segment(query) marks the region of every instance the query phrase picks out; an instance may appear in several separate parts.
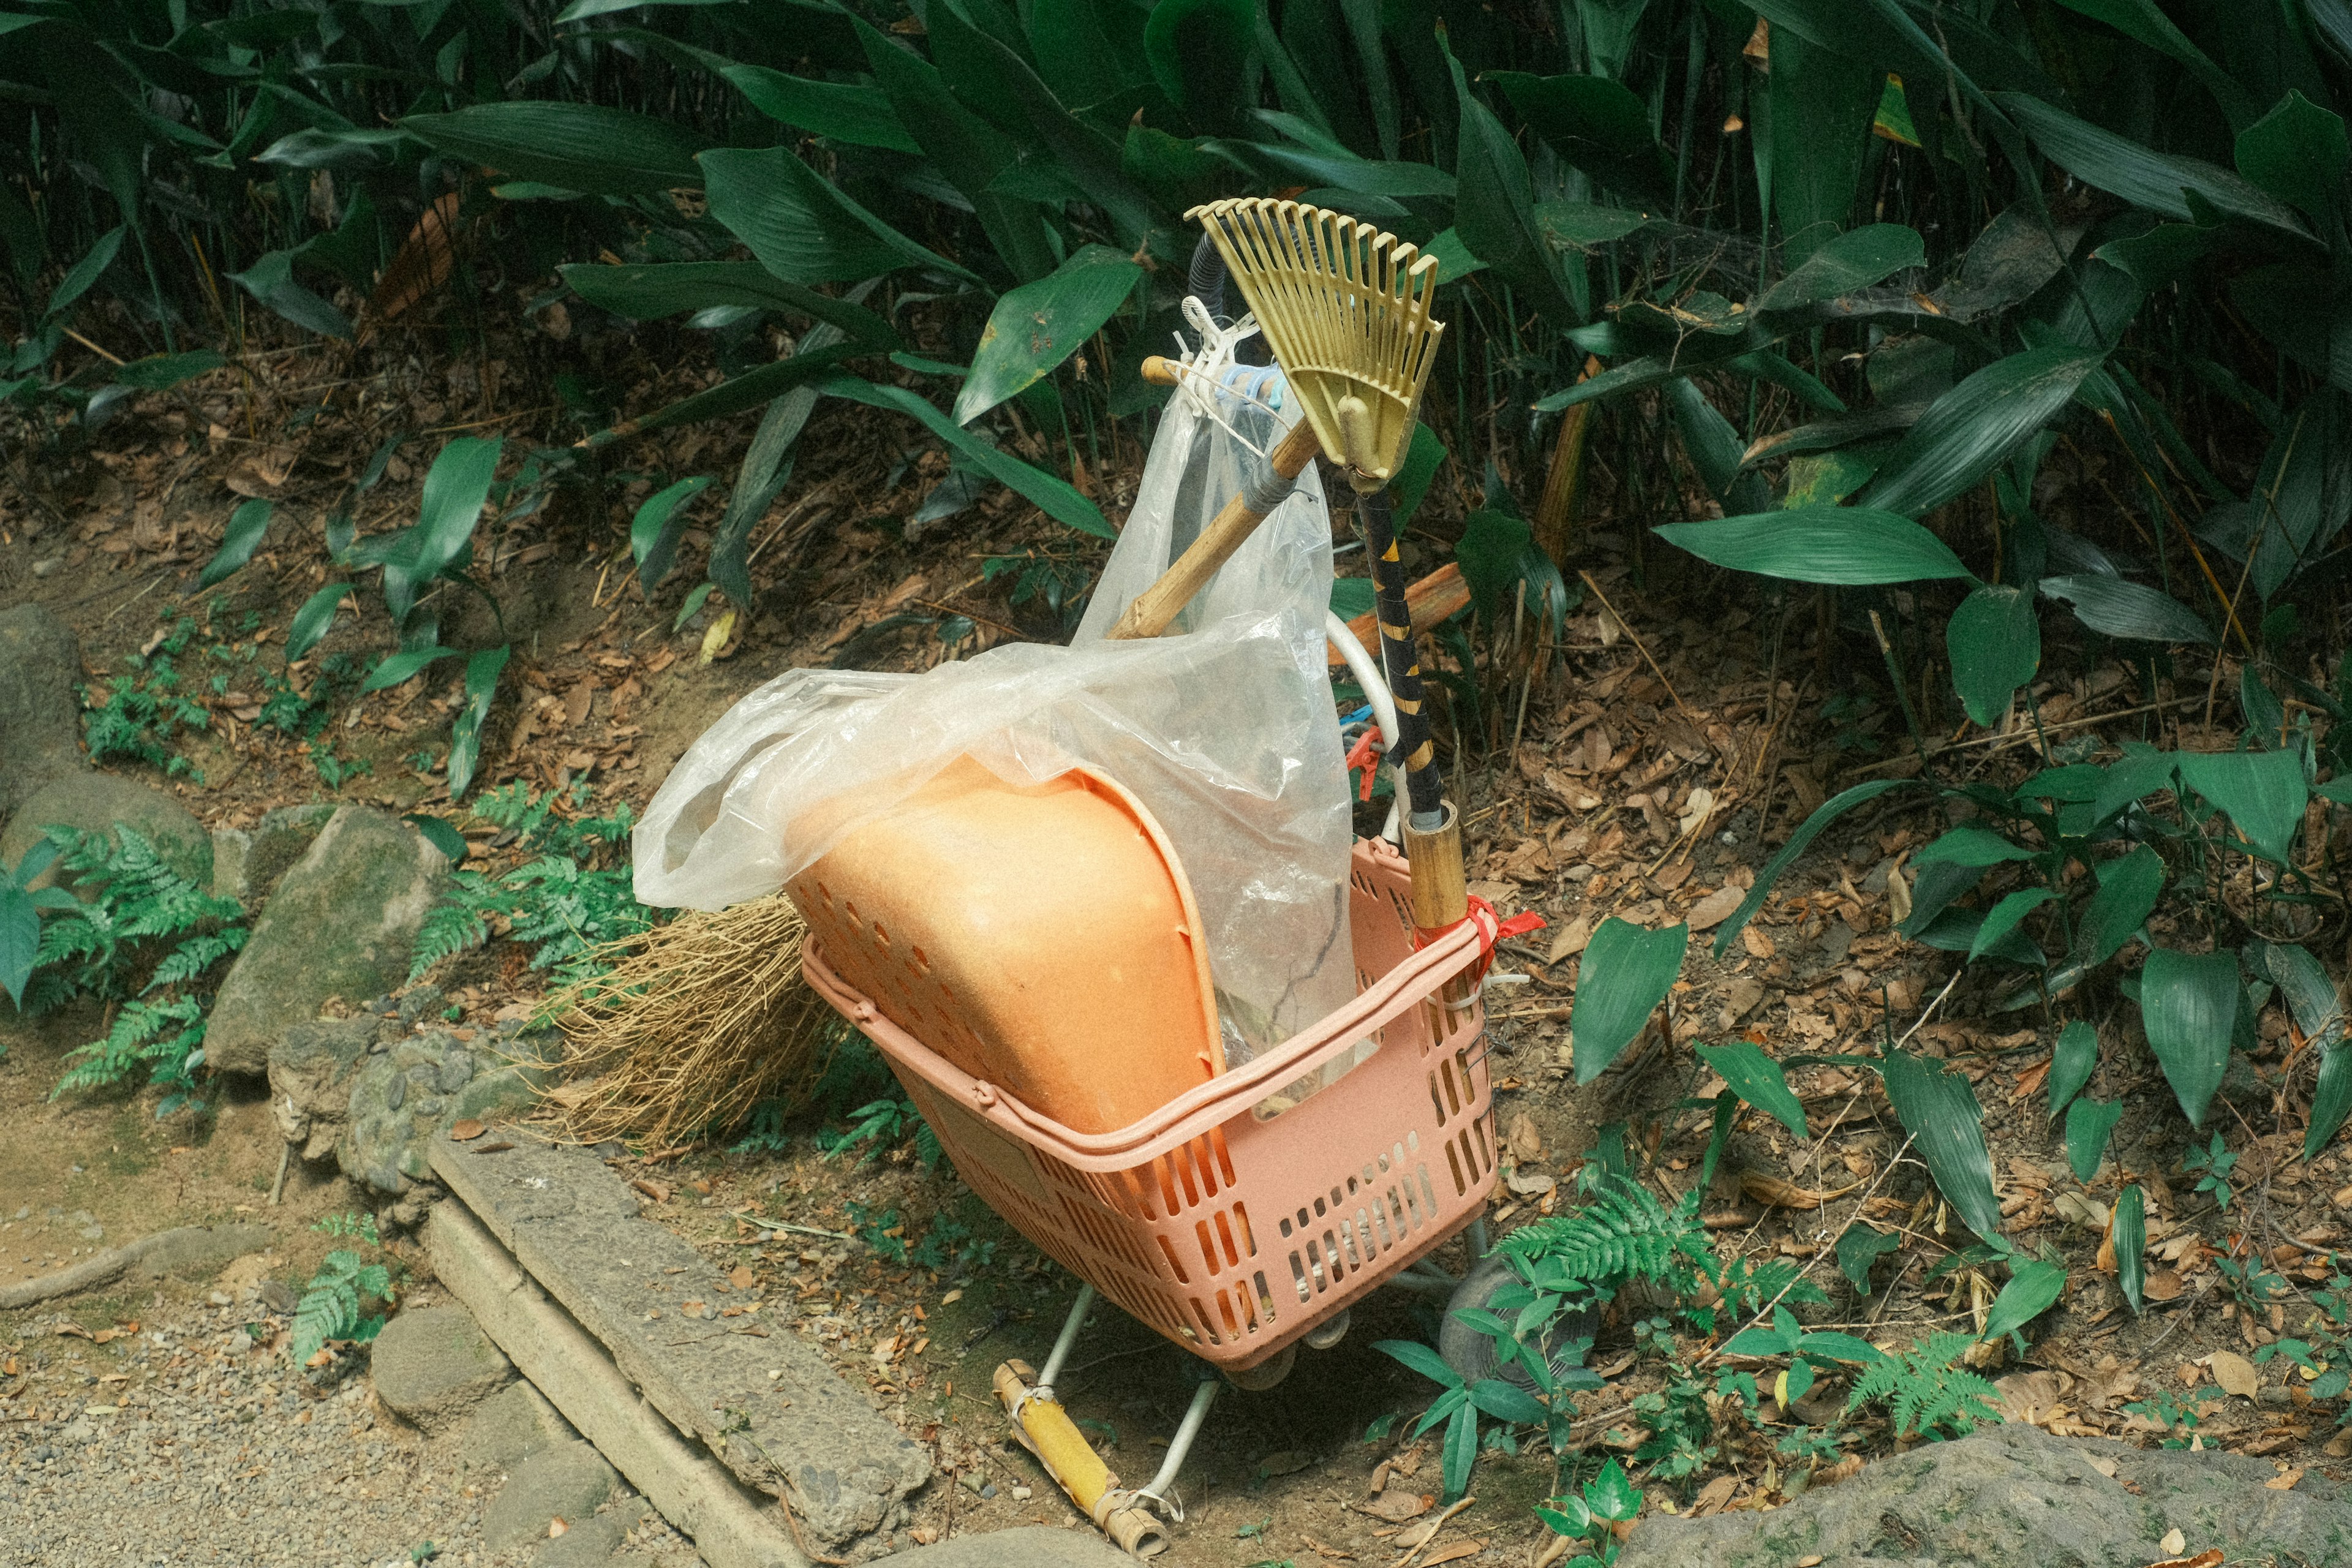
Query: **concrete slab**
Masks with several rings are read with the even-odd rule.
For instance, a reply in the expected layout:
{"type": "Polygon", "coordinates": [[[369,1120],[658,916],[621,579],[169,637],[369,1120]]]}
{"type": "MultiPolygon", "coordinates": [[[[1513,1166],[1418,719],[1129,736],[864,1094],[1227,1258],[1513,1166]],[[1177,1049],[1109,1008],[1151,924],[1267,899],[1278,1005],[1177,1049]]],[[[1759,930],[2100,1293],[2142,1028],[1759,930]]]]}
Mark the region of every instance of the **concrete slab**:
{"type": "Polygon", "coordinates": [[[517,1146],[489,1154],[436,1137],[429,1152],[435,1172],[556,1302],[607,1348],[614,1363],[681,1432],[698,1439],[746,1484],[785,1499],[819,1549],[838,1549],[903,1520],[902,1498],[929,1479],[929,1456],[835,1373],[820,1352],[781,1325],[772,1333],[755,1319],[688,1319],[679,1313],[679,1303],[698,1294],[716,1301],[721,1273],[680,1237],[638,1215],[637,1195],[591,1152],[545,1144],[511,1129],[500,1139],[517,1146]]]}
{"type": "Polygon", "coordinates": [[[1135,1561],[1090,1530],[1034,1526],[960,1537],[930,1546],[911,1549],[875,1560],[869,1568],[1134,1568],[1135,1561]]]}

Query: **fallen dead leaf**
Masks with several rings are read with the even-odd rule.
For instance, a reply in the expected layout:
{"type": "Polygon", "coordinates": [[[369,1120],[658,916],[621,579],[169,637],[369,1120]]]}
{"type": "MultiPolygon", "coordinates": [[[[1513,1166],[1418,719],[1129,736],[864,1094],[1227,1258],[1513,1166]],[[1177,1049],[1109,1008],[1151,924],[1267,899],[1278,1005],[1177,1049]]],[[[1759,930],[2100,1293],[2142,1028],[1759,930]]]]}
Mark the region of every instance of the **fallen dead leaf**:
{"type": "Polygon", "coordinates": [[[1828,1193],[1800,1186],[1786,1179],[1766,1172],[1749,1171],[1741,1174],[1741,1190],[1745,1195],[1770,1206],[1798,1209],[1817,1209],[1829,1201],[1854,1189],[1851,1186],[1828,1193]]]}
{"type": "Polygon", "coordinates": [[[1703,931],[1720,924],[1737,911],[1748,894],[1748,890],[1734,885],[1727,885],[1697,901],[1687,912],[1688,925],[1693,931],[1703,931]]]}
{"type": "Polygon", "coordinates": [[[1701,1489],[1686,1513],[1694,1517],[1720,1510],[1730,1501],[1738,1488],[1738,1479],[1733,1475],[1727,1474],[1716,1477],[1701,1489]]]}
{"type": "Polygon", "coordinates": [[[1355,1505],[1359,1511],[1391,1523],[1402,1523],[1419,1517],[1433,1505],[1434,1498],[1430,1494],[1416,1494],[1391,1487],[1367,1501],[1355,1505]]]}
{"type": "Polygon", "coordinates": [[[551,1539],[560,1537],[569,1532],[568,1522],[559,1516],[551,1519],[547,1531],[548,1537],[551,1539]]]}
{"type": "Polygon", "coordinates": [[[54,1333],[58,1336],[76,1337],[87,1340],[95,1338],[90,1331],[78,1324],[66,1321],[56,1326],[54,1333]]]}
{"type": "Polygon", "coordinates": [[[1776,945],[1770,936],[1754,923],[1743,927],[1740,934],[1743,946],[1748,954],[1756,958],[1769,959],[1775,955],[1776,945]]]}
{"type": "Polygon", "coordinates": [[[1548,953],[1547,963],[1555,963],[1582,952],[1590,941],[1592,928],[1590,919],[1580,916],[1569,923],[1555,936],[1548,953]]]}
{"type": "Polygon", "coordinates": [[[2169,1268],[2149,1271],[2143,1283],[2143,1295],[2147,1300],[2158,1301],[2169,1301],[2179,1298],[2184,1288],[2179,1273],[2169,1268]]]}
{"type": "Polygon", "coordinates": [[[657,1204],[666,1204],[671,1199],[671,1189],[662,1184],[643,1178],[633,1178],[628,1184],[657,1204]]]}
{"type": "Polygon", "coordinates": [[[453,1124],[449,1131],[450,1140],[457,1142],[467,1142],[480,1137],[487,1130],[486,1124],[481,1121],[470,1118],[458,1121],[453,1124]]]}
{"type": "Polygon", "coordinates": [[[2186,1542],[2184,1533],[2177,1527],[2168,1531],[2159,1541],[2158,1549],[2175,1557],[2184,1550],[2186,1542]]]}
{"type": "Polygon", "coordinates": [[[2202,1363],[2210,1368],[2217,1384],[2229,1394],[2252,1400],[2256,1397],[2259,1388],[2259,1375],[2251,1362],[2235,1352],[2223,1350],[2214,1352],[2202,1363]]]}
{"type": "Polygon", "coordinates": [[[2263,1483],[2267,1489],[2284,1491],[2293,1489],[2305,1473],[2300,1468],[2294,1468],[2282,1473],[2263,1483]]]}
{"type": "Polygon", "coordinates": [[[2104,1476],[2111,1479],[2116,1477],[2118,1467],[2115,1459],[2103,1456],[2092,1454],[2084,1456],[2087,1463],[2104,1476]]]}
{"type": "Polygon", "coordinates": [[[1467,1540],[1451,1543],[1421,1559],[1421,1568],[1436,1568],[1442,1564],[1456,1562],[1478,1555],[1485,1551],[1486,1543],[1484,1540],[1467,1540]]]}
{"type": "MultiPolygon", "coordinates": [[[[2206,1550],[2193,1556],[2173,1557],[2149,1564],[2147,1568],[2218,1568],[2225,1562],[2225,1553],[2219,1548],[2206,1550]]],[[[2178,1542],[2181,1533],[2176,1529],[2166,1537],[2167,1542],[2178,1542]]],[[[2161,1549],[2177,1552],[2178,1546],[2165,1547],[2159,1542],[2161,1549]]]]}
{"type": "Polygon", "coordinates": [[[1255,1474],[1262,1479],[1290,1475],[1305,1469],[1314,1462],[1313,1456],[1304,1450],[1286,1449],[1265,1456],[1257,1465],[1255,1474]]]}
{"type": "Polygon", "coordinates": [[[729,1279],[731,1287],[739,1292],[752,1289],[756,1281],[753,1273],[747,1266],[739,1265],[730,1273],[729,1279]]]}

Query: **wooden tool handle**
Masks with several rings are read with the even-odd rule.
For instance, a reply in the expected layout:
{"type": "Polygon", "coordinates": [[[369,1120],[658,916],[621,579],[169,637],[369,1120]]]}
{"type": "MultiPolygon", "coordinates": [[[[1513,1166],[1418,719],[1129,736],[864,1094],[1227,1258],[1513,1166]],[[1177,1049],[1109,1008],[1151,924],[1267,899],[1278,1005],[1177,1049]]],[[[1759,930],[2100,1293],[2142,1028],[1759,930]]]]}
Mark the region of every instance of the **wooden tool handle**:
{"type": "Polygon", "coordinates": [[[1142,380],[1151,384],[1174,386],[1180,382],[1183,368],[1178,362],[1163,356],[1147,356],[1141,363],[1139,374],[1142,380]]]}
{"type": "MultiPolygon", "coordinates": [[[[1134,600],[1106,636],[1113,640],[1160,637],[1274,508],[1253,510],[1251,486],[1233,498],[1177,561],[1148,589],[1134,600]]],[[[1272,453],[1271,468],[1283,495],[1321,448],[1310,423],[1301,418],[1272,453]]]]}

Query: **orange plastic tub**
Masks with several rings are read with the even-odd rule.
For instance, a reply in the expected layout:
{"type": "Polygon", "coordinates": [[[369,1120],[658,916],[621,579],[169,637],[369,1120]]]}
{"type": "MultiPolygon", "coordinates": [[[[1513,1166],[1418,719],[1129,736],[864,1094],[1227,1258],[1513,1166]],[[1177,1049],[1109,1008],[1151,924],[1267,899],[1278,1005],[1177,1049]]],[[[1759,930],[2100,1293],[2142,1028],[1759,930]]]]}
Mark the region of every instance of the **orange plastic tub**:
{"type": "MultiPolygon", "coordinates": [[[[1383,842],[1363,841],[1353,851],[1350,907],[1358,993],[1355,1002],[1259,1058],[1190,1089],[1124,1127],[1089,1133],[1041,1113],[1007,1088],[957,1066],[952,1040],[921,1038],[846,979],[831,956],[835,940],[813,915],[803,970],[813,986],[876,1043],[973,1191],[1035,1245],[1141,1321],[1223,1370],[1240,1372],[1276,1355],[1480,1215],[1496,1177],[1492,1110],[1478,1001],[1449,1010],[1439,994],[1446,982],[1478,958],[1478,934],[1467,922],[1417,951],[1413,946],[1406,860],[1383,842]],[[1258,1120],[1251,1108],[1370,1037],[1378,1047],[1369,1060],[1271,1120],[1258,1120]]],[[[1116,1072],[1120,1042],[1115,1033],[1101,1042],[1102,1071],[1116,1072]]]]}

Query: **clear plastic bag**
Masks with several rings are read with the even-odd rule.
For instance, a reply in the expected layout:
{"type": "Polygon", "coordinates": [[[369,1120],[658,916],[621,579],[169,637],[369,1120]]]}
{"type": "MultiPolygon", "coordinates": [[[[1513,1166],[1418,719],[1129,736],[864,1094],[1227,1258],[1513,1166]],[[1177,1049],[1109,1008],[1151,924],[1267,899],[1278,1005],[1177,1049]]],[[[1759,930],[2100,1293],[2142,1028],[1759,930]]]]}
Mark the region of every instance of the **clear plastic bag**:
{"type": "Polygon", "coordinates": [[[970,754],[1011,783],[1038,783],[1081,762],[1099,768],[1141,799],[1175,846],[1204,923],[1230,1068],[1342,1006],[1355,994],[1345,885],[1351,841],[1347,782],[1326,668],[1324,620],[1332,573],[1328,511],[1312,467],[1163,637],[1109,642],[1102,635],[1239,489],[1249,447],[1269,451],[1296,416],[1233,395],[1187,391],[1165,411],[1126,526],[1071,646],[1009,645],[914,676],[796,668],[746,696],[689,749],[660,787],[634,838],[635,894],[647,904],[715,910],[776,891],[866,816],[899,803],[959,755],[970,754]]]}

